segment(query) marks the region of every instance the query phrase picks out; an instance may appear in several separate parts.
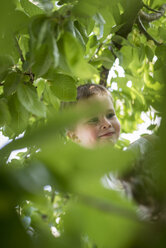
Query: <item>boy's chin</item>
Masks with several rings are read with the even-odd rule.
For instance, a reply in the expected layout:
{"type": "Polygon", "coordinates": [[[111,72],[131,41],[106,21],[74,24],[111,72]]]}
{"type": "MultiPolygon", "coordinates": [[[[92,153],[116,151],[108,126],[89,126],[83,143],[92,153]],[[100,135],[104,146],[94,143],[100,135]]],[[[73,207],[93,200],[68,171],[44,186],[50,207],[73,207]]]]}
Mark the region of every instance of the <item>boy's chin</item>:
{"type": "Polygon", "coordinates": [[[115,145],[117,141],[117,139],[112,137],[111,138],[109,137],[105,138],[99,138],[98,141],[99,144],[106,144],[115,145]]]}
{"type": "Polygon", "coordinates": [[[114,146],[116,144],[117,140],[113,139],[108,139],[108,138],[106,139],[99,139],[92,143],[80,142],[79,144],[84,147],[89,148],[96,148],[101,146],[108,145],[114,146]]]}
{"type": "Polygon", "coordinates": [[[114,137],[103,137],[99,138],[95,139],[97,138],[85,139],[85,138],[80,140],[79,144],[84,147],[91,148],[93,148],[104,145],[110,145],[114,146],[116,143],[118,139],[116,136],[114,137]]]}

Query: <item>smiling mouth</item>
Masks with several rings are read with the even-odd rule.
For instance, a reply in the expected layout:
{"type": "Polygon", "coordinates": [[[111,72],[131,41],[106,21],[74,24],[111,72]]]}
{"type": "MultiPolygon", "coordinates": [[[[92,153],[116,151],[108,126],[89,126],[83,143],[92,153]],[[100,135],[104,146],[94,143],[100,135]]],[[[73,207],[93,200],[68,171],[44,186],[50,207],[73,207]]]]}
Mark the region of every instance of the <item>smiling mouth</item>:
{"type": "Polygon", "coordinates": [[[99,136],[99,138],[104,137],[108,137],[112,136],[115,132],[110,132],[103,134],[99,136]]]}

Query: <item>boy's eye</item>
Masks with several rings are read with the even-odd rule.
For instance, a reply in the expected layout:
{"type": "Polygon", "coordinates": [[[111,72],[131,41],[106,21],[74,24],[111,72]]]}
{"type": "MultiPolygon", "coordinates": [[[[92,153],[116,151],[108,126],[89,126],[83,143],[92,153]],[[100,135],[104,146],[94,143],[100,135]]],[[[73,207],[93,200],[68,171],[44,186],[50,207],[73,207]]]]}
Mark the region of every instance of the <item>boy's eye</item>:
{"type": "Polygon", "coordinates": [[[112,118],[115,114],[116,113],[108,113],[106,116],[107,120],[108,119],[112,118]]]}
{"type": "Polygon", "coordinates": [[[99,122],[99,118],[97,117],[95,117],[87,121],[88,124],[95,124],[99,122]]]}

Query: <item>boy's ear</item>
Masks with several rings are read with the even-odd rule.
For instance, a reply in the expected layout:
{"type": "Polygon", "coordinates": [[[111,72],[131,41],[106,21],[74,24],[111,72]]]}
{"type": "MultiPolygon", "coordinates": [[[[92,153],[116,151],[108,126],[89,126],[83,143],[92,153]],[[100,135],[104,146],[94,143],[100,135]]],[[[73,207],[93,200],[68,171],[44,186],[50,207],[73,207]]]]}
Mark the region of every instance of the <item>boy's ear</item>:
{"type": "Polygon", "coordinates": [[[68,130],[66,134],[70,139],[73,139],[74,132],[70,130],[68,130]]]}
{"type": "Polygon", "coordinates": [[[74,141],[75,141],[76,137],[76,135],[74,131],[70,130],[68,131],[67,132],[67,136],[74,141]]]}
{"type": "Polygon", "coordinates": [[[74,131],[69,130],[69,132],[68,130],[66,134],[73,142],[80,143],[80,142],[77,136],[74,131]]]}

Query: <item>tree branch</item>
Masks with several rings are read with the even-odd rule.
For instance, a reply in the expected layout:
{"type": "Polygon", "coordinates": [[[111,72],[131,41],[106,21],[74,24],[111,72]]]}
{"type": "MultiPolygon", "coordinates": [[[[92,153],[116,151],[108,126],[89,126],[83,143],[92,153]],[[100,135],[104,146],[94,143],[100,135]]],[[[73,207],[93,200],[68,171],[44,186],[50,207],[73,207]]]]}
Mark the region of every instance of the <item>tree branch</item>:
{"type": "Polygon", "coordinates": [[[147,40],[153,40],[154,43],[158,46],[162,44],[163,43],[161,43],[156,40],[148,33],[143,24],[139,15],[137,19],[137,24],[140,31],[146,36],[147,40]]]}
{"type": "MultiPolygon", "coordinates": [[[[127,1],[128,3],[125,8],[125,10],[121,17],[121,23],[118,24],[122,25],[120,29],[116,32],[116,35],[118,35],[126,39],[129,33],[131,32],[133,25],[135,22],[139,12],[142,9],[143,5],[143,4],[141,0],[133,0],[131,1],[127,1]]],[[[121,45],[120,46],[121,48],[121,45]]]]}
{"type": "Polygon", "coordinates": [[[151,13],[149,14],[142,10],[140,10],[139,15],[141,18],[143,20],[147,22],[151,22],[161,18],[165,13],[166,9],[166,4],[163,4],[159,9],[158,11],[152,9],[145,5],[143,5],[147,7],[146,8],[156,13],[151,13]]]}
{"type": "MultiPolygon", "coordinates": [[[[103,66],[101,68],[100,76],[100,80],[99,84],[105,86],[103,87],[107,87],[107,81],[109,73],[109,69],[108,69],[103,66]]],[[[112,45],[110,45],[109,48],[110,51],[116,60],[117,57],[112,47],[112,45]]]]}
{"type": "MultiPolygon", "coordinates": [[[[120,28],[115,34],[124,38],[127,39],[128,34],[132,31],[133,26],[136,21],[136,19],[140,10],[141,10],[143,6],[143,2],[140,0],[134,0],[130,1],[127,1],[127,4],[125,5],[124,12],[121,16],[121,20],[120,23],[117,24],[120,25],[120,28]]],[[[121,49],[122,45],[117,43],[118,42],[113,42],[114,46],[119,50],[121,49]]]]}
{"type": "Polygon", "coordinates": [[[103,66],[101,67],[100,78],[100,83],[98,84],[105,86],[103,87],[107,87],[107,80],[109,72],[109,69],[108,69],[103,66]]]}
{"type": "MultiPolygon", "coordinates": [[[[121,25],[123,23],[125,24],[120,28],[116,34],[122,37],[127,38],[128,35],[131,31],[134,23],[136,22],[141,32],[146,36],[148,40],[153,40],[156,45],[161,45],[161,43],[160,43],[153,38],[146,30],[142,22],[142,20],[147,22],[151,22],[156,20],[160,18],[165,15],[166,9],[166,3],[164,4],[157,10],[152,9],[148,6],[142,3],[142,6],[141,4],[136,7],[138,8],[134,8],[134,6],[138,3],[135,1],[131,2],[133,7],[135,11],[133,12],[133,16],[132,18],[130,17],[131,11],[128,14],[126,9],[126,14],[123,15],[122,21],[121,25]],[[144,7],[149,10],[154,12],[156,13],[151,13],[149,14],[147,13],[140,8],[144,7]],[[133,18],[136,17],[137,15],[137,18],[133,18]]],[[[120,44],[113,42],[116,48],[120,50],[122,46],[120,44]]],[[[130,7],[130,11],[131,9],[131,5],[130,7]]]]}

